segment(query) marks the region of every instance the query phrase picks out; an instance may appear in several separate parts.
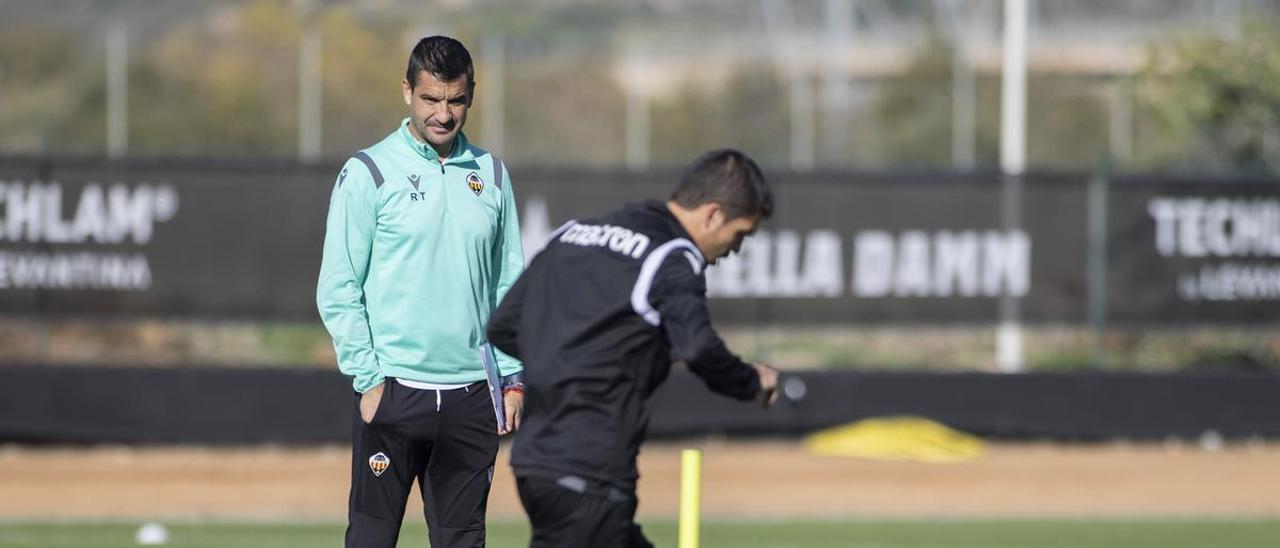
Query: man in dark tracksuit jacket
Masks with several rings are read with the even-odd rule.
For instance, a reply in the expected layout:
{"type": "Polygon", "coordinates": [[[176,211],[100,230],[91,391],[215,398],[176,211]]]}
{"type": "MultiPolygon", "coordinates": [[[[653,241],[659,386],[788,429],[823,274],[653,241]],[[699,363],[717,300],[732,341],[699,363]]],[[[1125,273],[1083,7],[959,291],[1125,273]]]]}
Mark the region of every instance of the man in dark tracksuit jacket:
{"type": "Polygon", "coordinates": [[[637,453],[645,437],[651,396],[668,375],[672,361],[682,361],[714,391],[745,401],[759,396],[768,406],[776,397],[777,371],[765,365],[745,363],[730,351],[712,328],[705,300],[704,268],[737,248],[773,210],[773,194],[756,164],[740,151],[723,150],[706,153],[687,168],[669,201],[632,204],[598,219],[569,222],[556,231],[492,314],[487,333],[492,344],[525,364],[526,395],[524,417],[513,446],[511,460],[521,498],[533,526],[532,546],[564,547],[651,546],[634,522],[637,453]]]}

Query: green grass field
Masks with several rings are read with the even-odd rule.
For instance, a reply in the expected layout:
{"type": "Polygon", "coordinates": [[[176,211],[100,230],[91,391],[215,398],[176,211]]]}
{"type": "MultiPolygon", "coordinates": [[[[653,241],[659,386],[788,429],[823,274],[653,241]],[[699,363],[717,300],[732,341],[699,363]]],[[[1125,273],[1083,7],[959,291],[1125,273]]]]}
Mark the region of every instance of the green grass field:
{"type": "MultiPolygon", "coordinates": [[[[703,524],[702,547],[811,548],[1171,548],[1248,548],[1276,546],[1280,535],[1280,520],[1162,520],[1140,521],[1118,520],[1015,520],[999,521],[983,520],[927,521],[902,520],[898,521],[826,521],[804,522],[713,521],[703,524]]],[[[259,547],[263,548],[324,547],[339,546],[344,527],[339,524],[260,524],[216,523],[180,523],[169,526],[171,548],[259,547]]],[[[138,525],[129,523],[8,523],[0,523],[0,547],[79,548],[120,548],[134,546],[133,535],[138,525]]],[[[489,526],[489,547],[527,546],[528,528],[523,522],[497,522],[489,526]]],[[[647,535],[659,546],[675,547],[676,529],[675,522],[643,523],[647,535]]],[[[427,547],[425,527],[420,524],[407,524],[401,535],[400,547],[427,547]]]]}

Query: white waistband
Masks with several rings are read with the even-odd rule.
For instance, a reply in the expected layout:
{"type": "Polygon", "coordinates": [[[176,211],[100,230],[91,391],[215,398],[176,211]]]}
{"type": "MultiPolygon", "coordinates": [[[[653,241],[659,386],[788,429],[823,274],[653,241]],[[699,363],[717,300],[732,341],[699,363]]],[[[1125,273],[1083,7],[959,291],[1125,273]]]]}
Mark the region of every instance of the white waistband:
{"type": "Polygon", "coordinates": [[[397,378],[395,380],[400,384],[411,388],[427,390],[452,390],[465,388],[474,383],[450,384],[431,383],[397,378]]]}

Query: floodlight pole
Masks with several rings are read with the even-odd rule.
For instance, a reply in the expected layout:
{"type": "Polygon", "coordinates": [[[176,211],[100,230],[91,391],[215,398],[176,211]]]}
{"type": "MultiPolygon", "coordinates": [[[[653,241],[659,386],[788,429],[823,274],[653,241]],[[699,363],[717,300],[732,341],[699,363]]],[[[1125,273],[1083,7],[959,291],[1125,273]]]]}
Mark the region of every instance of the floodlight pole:
{"type": "Polygon", "coordinates": [[[976,11],[969,0],[949,0],[942,4],[943,12],[950,22],[949,29],[953,45],[951,69],[952,115],[951,154],[952,168],[959,171],[972,171],[975,166],[976,100],[976,82],[975,67],[971,64],[972,41],[972,29],[977,25],[973,15],[976,11]]]}
{"type": "Polygon", "coordinates": [[[120,21],[109,28],[106,40],[107,84],[107,152],[109,157],[116,158],[126,155],[128,147],[128,27],[120,21]]]}
{"type": "Polygon", "coordinates": [[[309,7],[303,18],[304,23],[299,45],[299,60],[298,143],[299,160],[306,163],[316,162],[320,159],[322,150],[322,91],[323,87],[322,72],[322,37],[317,18],[309,7]]]}
{"type": "Polygon", "coordinates": [[[651,107],[648,92],[642,84],[649,69],[650,53],[636,39],[627,43],[625,64],[627,72],[627,78],[625,102],[625,164],[630,171],[642,171],[650,168],[651,142],[651,107]]]}
{"type": "Polygon", "coordinates": [[[500,155],[505,153],[505,67],[506,47],[505,34],[496,32],[485,36],[482,42],[482,56],[484,76],[480,80],[481,89],[478,94],[483,107],[482,132],[486,148],[495,153],[500,155]]]}
{"type": "MultiPolygon", "coordinates": [[[[1023,175],[1025,168],[1027,4],[1027,0],[1004,0],[1004,15],[1001,112],[1001,139],[1000,154],[1002,177],[1001,213],[1003,229],[1008,232],[1019,230],[1021,226],[1023,175]]],[[[1020,317],[1020,299],[1012,293],[1011,288],[1006,288],[1006,293],[1000,298],[996,346],[996,365],[1000,372],[1019,372],[1024,366],[1022,331],[1020,317]]]]}
{"type": "Polygon", "coordinates": [[[855,31],[855,0],[826,0],[824,10],[825,24],[821,89],[822,119],[819,125],[822,131],[821,151],[828,165],[847,166],[850,153],[851,130],[850,126],[851,90],[851,72],[845,62],[852,48],[855,31]]]}

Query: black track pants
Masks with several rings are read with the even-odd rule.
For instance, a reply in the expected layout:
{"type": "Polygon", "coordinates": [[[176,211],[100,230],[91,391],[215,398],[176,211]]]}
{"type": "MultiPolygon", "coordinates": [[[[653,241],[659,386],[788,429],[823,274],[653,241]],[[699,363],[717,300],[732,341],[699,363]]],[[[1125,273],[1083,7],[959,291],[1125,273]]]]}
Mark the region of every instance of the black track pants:
{"type": "Polygon", "coordinates": [[[532,528],[531,548],[652,548],[652,544],[647,540],[634,520],[638,502],[633,491],[628,492],[571,476],[553,479],[537,476],[519,476],[516,482],[521,501],[529,517],[532,528]]]}
{"type": "Polygon", "coordinates": [[[431,546],[435,548],[482,547],[485,543],[485,512],[498,445],[496,423],[490,398],[483,382],[473,384],[465,389],[439,391],[410,388],[387,378],[382,399],[371,423],[365,424],[359,414],[359,393],[353,405],[353,462],[346,547],[351,548],[395,547],[413,480],[417,479],[422,493],[431,546]]]}

